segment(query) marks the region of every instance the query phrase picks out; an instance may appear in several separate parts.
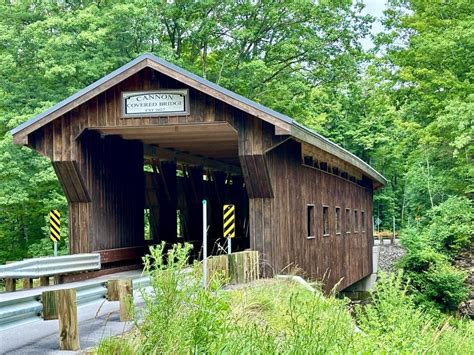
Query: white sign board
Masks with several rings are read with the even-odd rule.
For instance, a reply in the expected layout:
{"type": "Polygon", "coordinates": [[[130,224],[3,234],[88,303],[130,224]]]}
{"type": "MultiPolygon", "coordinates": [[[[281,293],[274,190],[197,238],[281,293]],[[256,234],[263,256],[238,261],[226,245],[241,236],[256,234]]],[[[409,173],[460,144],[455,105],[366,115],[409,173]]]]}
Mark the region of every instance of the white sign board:
{"type": "Polygon", "coordinates": [[[163,90],[134,92],[122,92],[122,117],[126,118],[135,117],[173,116],[178,115],[185,115],[189,114],[189,97],[187,89],[181,89],[177,90],[163,90]]]}

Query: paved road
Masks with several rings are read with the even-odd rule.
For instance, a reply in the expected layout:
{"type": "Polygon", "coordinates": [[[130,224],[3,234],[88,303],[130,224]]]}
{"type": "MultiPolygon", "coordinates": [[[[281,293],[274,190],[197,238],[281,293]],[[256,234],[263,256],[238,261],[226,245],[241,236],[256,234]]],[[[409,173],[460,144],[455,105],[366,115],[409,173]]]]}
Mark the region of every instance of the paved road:
{"type": "MultiPolygon", "coordinates": [[[[63,351],[59,351],[58,320],[44,321],[38,318],[38,320],[1,331],[0,332],[0,354],[16,354],[20,355],[27,354],[74,354],[80,352],[63,351]]],[[[124,323],[119,321],[119,303],[99,300],[78,307],[79,332],[81,349],[84,350],[98,345],[102,339],[112,336],[117,336],[130,329],[133,325],[129,323],[124,323]]],[[[135,294],[135,304],[139,306],[143,305],[143,301],[137,291],[135,294]]],[[[115,274],[114,277],[133,276],[137,276],[129,273],[119,275],[115,274]]],[[[35,293],[39,290],[24,291],[26,293],[35,293]]],[[[8,298],[5,293],[2,298],[8,298]]],[[[112,279],[109,275],[108,279],[112,279]]],[[[68,287],[72,285],[68,283],[68,287]]]]}

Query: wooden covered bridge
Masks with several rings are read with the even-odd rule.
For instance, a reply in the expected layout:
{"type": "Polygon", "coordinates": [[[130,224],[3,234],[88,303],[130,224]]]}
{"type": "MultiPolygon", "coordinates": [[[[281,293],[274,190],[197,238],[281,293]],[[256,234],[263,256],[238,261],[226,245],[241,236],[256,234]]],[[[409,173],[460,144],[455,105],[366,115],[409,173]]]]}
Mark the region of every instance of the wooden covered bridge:
{"type": "Polygon", "coordinates": [[[223,88],[150,54],[144,54],[11,131],[15,143],[27,146],[50,158],[69,204],[69,253],[101,252],[103,263],[109,268],[126,267],[135,263],[146,250],[146,245],[163,241],[170,243],[187,241],[194,244],[194,257],[198,259],[201,248],[202,214],[201,200],[207,199],[209,222],[209,251],[220,254],[224,245],[222,218],[223,205],[229,203],[236,205],[236,236],[233,242],[233,250],[251,249],[260,251],[262,270],[267,275],[299,267],[309,278],[322,279],[325,275],[327,288],[342,280],[337,288],[342,289],[370,274],[372,266],[372,196],[374,190],[384,185],[386,181],[379,173],[354,155],[288,117],[223,88]]]}

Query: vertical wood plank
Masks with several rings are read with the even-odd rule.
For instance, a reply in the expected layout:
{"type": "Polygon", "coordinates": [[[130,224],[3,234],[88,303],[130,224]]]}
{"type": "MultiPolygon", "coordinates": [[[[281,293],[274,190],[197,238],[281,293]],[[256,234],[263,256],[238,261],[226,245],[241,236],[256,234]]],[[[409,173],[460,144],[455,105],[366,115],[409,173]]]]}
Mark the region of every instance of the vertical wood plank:
{"type": "Polygon", "coordinates": [[[51,320],[58,319],[58,290],[53,290],[51,291],[43,291],[41,294],[42,312],[42,316],[43,320],[51,320]]]}
{"type": "Polygon", "coordinates": [[[59,344],[61,350],[80,350],[78,324],[77,311],[76,290],[74,289],[57,290],[57,308],[59,323],[59,344]]]}

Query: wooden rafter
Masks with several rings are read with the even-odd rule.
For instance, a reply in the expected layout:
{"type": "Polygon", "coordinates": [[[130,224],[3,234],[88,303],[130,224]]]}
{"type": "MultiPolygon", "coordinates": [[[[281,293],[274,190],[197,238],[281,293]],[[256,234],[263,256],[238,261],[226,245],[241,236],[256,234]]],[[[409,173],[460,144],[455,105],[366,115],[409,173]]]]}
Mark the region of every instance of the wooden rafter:
{"type": "Polygon", "coordinates": [[[193,166],[202,166],[209,169],[227,172],[233,175],[242,175],[241,168],[235,165],[226,163],[219,160],[203,157],[180,151],[158,147],[151,145],[144,145],[144,151],[145,161],[150,161],[158,158],[161,160],[169,160],[184,163],[193,166]]]}

